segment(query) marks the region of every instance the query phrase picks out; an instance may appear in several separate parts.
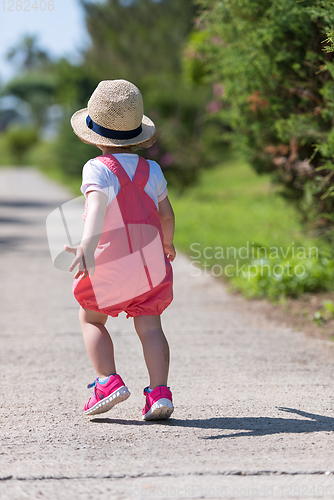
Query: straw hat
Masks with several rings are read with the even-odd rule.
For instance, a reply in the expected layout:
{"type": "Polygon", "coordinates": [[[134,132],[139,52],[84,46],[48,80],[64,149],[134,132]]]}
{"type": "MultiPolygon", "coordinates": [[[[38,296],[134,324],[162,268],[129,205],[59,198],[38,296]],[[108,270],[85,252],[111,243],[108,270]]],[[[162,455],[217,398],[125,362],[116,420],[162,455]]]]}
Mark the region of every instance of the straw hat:
{"type": "Polygon", "coordinates": [[[76,135],[85,141],[94,144],[105,146],[127,146],[139,144],[151,138],[155,131],[155,126],[153,122],[143,114],[143,101],[142,96],[138,88],[131,83],[125,80],[106,80],[100,82],[88,102],[88,107],[78,111],[71,117],[71,124],[76,135]]]}

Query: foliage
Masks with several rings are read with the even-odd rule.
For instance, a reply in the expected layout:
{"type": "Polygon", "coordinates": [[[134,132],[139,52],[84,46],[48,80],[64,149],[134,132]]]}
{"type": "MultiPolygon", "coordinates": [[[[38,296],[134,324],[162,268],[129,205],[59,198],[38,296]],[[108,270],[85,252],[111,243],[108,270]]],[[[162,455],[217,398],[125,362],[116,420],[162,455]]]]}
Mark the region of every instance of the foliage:
{"type": "Polygon", "coordinates": [[[198,180],[200,170],[214,164],[226,146],[219,138],[221,125],[215,118],[216,107],[212,108],[212,86],[201,83],[201,78],[189,78],[188,58],[184,59],[184,51],[196,12],[195,4],[186,0],[107,0],[100,2],[82,1],[88,31],[91,38],[91,44],[82,54],[82,64],[72,64],[64,58],[51,63],[46,53],[38,45],[35,37],[27,37],[11,50],[10,57],[18,62],[22,73],[10,82],[4,92],[15,96],[28,103],[32,111],[34,122],[40,130],[44,129],[47,118],[48,105],[56,103],[62,106],[63,116],[55,150],[56,163],[65,174],[74,177],[81,172],[82,166],[92,153],[96,155],[100,152],[83,144],[73,133],[69,123],[70,116],[78,109],[86,107],[90,96],[101,80],[122,78],[130,80],[140,88],[144,98],[145,112],[156,124],[158,136],[157,143],[149,150],[139,150],[140,154],[155,159],[162,167],[169,183],[181,191],[198,180]]]}
{"type": "Polygon", "coordinates": [[[15,97],[29,105],[34,122],[34,126],[40,129],[46,125],[46,110],[53,102],[53,97],[57,83],[53,74],[51,60],[47,52],[38,45],[38,40],[36,36],[25,35],[16,45],[9,49],[7,53],[7,59],[15,65],[18,71],[16,76],[3,88],[1,92],[3,96],[9,95],[15,97]]]}
{"type": "Polygon", "coordinates": [[[39,47],[37,37],[29,35],[25,35],[19,42],[17,45],[10,48],[7,53],[7,59],[10,61],[15,63],[21,71],[35,71],[38,69],[43,69],[50,64],[50,59],[47,52],[39,47]]]}
{"type": "Polygon", "coordinates": [[[88,99],[96,87],[99,80],[98,76],[88,64],[75,65],[71,63],[65,58],[61,58],[53,64],[53,73],[55,76],[57,84],[55,90],[55,101],[62,104],[67,113],[71,113],[77,110],[79,106],[86,106],[88,99]]]}
{"type": "Polygon", "coordinates": [[[54,99],[63,105],[63,118],[59,127],[59,132],[56,139],[54,151],[55,157],[55,161],[60,171],[70,178],[80,177],[83,166],[89,158],[96,156],[101,152],[94,146],[84,144],[73,132],[70,122],[71,115],[80,108],[85,107],[90,96],[96,87],[99,79],[87,65],[74,65],[65,59],[61,59],[54,64],[53,70],[57,83],[54,99]]]}
{"type": "Polygon", "coordinates": [[[195,35],[202,34],[195,50],[188,57],[196,60],[197,74],[202,74],[202,80],[214,82],[223,86],[224,94],[221,99],[222,107],[218,114],[222,124],[226,126],[223,137],[231,142],[238,150],[242,149],[257,172],[270,172],[286,197],[295,202],[304,220],[309,222],[321,232],[328,232],[329,237],[333,234],[334,220],[333,214],[334,202],[334,138],[333,120],[334,98],[334,70],[333,53],[325,50],[326,46],[331,50],[333,39],[330,33],[334,24],[334,3],[328,0],[281,0],[277,2],[273,0],[197,0],[200,10],[195,35]]]}
{"type": "Polygon", "coordinates": [[[57,163],[62,171],[69,177],[76,177],[80,175],[84,164],[91,158],[98,156],[101,152],[96,146],[85,144],[75,136],[72,129],[69,125],[70,116],[65,115],[63,124],[60,128],[60,131],[56,141],[55,154],[57,163]]]}
{"type": "Polygon", "coordinates": [[[22,38],[17,45],[8,50],[7,57],[16,67],[18,71],[17,75],[1,89],[1,96],[15,96],[16,107],[6,109],[1,112],[1,127],[3,131],[1,139],[1,148],[5,153],[2,157],[2,163],[14,163],[20,165],[25,163],[29,149],[35,146],[39,139],[40,134],[47,122],[47,111],[53,100],[56,85],[56,81],[51,69],[52,65],[47,52],[39,47],[35,36],[27,36],[22,38]],[[23,120],[19,110],[23,103],[30,112],[30,119],[23,120]]]}
{"type": "MultiPolygon", "coordinates": [[[[27,164],[36,166],[46,175],[57,182],[64,185],[67,189],[71,191],[74,196],[78,196],[82,195],[80,190],[81,182],[81,172],[76,176],[72,175],[68,175],[62,170],[58,166],[56,162],[56,151],[59,145],[54,141],[47,141],[46,140],[35,143],[28,152],[25,158],[27,164]]],[[[1,139],[0,142],[0,153],[2,153],[1,148],[1,139]]]]}
{"type": "Polygon", "coordinates": [[[12,166],[16,164],[16,162],[10,150],[7,138],[5,133],[1,133],[0,136],[0,167],[5,166],[12,166]]]}
{"type": "MultiPolygon", "coordinates": [[[[206,259],[202,251],[202,257],[198,259],[202,265],[209,264],[211,268],[217,264],[223,266],[236,263],[232,252],[222,258],[215,254],[214,248],[234,248],[238,251],[242,247],[250,246],[282,249],[281,255],[293,257],[292,248],[305,247],[307,256],[309,253],[308,248],[318,247],[320,252],[329,251],[330,245],[315,239],[304,233],[301,225],[298,220],[295,208],[282,199],[270,183],[268,174],[258,176],[245,161],[237,157],[229,156],[215,169],[202,171],[200,183],[187,189],[182,196],[178,196],[171,188],[169,192],[177,219],[176,230],[176,247],[189,254],[194,261],[197,254],[189,247],[194,243],[201,243],[196,248],[202,249],[212,247],[208,252],[210,258],[206,259]],[[291,253],[286,253],[289,248],[291,253]]],[[[253,257],[250,253],[250,258],[241,258],[240,264],[249,263],[253,257]]],[[[299,254],[295,251],[295,258],[299,254]]]]}
{"type": "Polygon", "coordinates": [[[121,2],[117,0],[109,0],[99,3],[81,0],[85,11],[87,28],[92,41],[91,47],[86,54],[86,62],[95,69],[101,79],[114,79],[122,77],[131,81],[138,86],[142,84],[146,77],[150,78],[155,75],[162,75],[164,78],[179,73],[181,69],[181,63],[180,54],[186,38],[192,26],[192,19],[195,13],[193,3],[188,0],[163,0],[156,2],[149,0],[135,0],[131,2],[121,2]]]}
{"type": "MultiPolygon", "coordinates": [[[[66,107],[66,113],[69,117],[76,109],[85,107],[93,90],[101,80],[122,78],[130,80],[140,88],[144,98],[145,112],[156,124],[158,135],[157,143],[149,150],[139,150],[140,154],[156,160],[162,167],[169,183],[174,185],[180,191],[197,180],[200,169],[213,164],[217,159],[217,143],[213,144],[210,136],[211,124],[205,125],[206,103],[210,100],[211,89],[186,80],[183,74],[183,52],[187,37],[191,29],[195,10],[193,3],[186,0],[163,0],[156,2],[149,0],[134,0],[130,2],[109,0],[97,4],[83,0],[82,4],[85,12],[87,26],[91,39],[91,45],[84,55],[84,63],[75,67],[64,61],[59,61],[55,67],[58,82],[57,97],[66,107]]],[[[76,175],[86,147],[86,161],[90,153],[87,146],[78,145],[79,139],[61,129],[57,153],[59,165],[67,172],[76,175]],[[81,156],[64,152],[70,148],[81,156]]],[[[63,128],[70,125],[64,121],[63,128]]]]}
{"type": "Polygon", "coordinates": [[[319,310],[315,312],[313,319],[314,322],[321,326],[331,319],[334,318],[334,303],[330,300],[328,300],[323,302],[323,307],[319,310]]]}
{"type": "MultiPolygon", "coordinates": [[[[187,253],[192,261],[190,272],[193,276],[197,276],[198,272],[227,279],[232,288],[239,290],[247,296],[269,297],[273,299],[284,296],[297,296],[307,291],[333,290],[334,267],[331,257],[332,253],[330,245],[312,238],[304,233],[298,219],[296,209],[280,196],[270,184],[268,174],[258,175],[241,159],[230,157],[217,169],[202,172],[200,184],[190,188],[179,198],[171,189],[169,194],[176,216],[177,223],[175,241],[177,248],[187,253]],[[276,277],[273,272],[275,265],[283,266],[283,277],[276,277]],[[261,258],[268,267],[264,267],[261,275],[261,258]]],[[[277,275],[282,274],[282,269],[278,267],[275,271],[277,275]]]]}
{"type": "Polygon", "coordinates": [[[11,95],[16,97],[30,106],[34,124],[40,130],[46,123],[46,110],[53,102],[53,97],[56,87],[56,81],[53,75],[49,73],[40,71],[40,72],[31,71],[33,72],[24,73],[14,78],[7,84],[2,93],[4,95],[11,95]]]}
{"type": "Polygon", "coordinates": [[[272,300],[278,299],[284,297],[292,297],[297,298],[304,293],[314,293],[333,289],[334,269],[334,262],[323,255],[319,258],[314,257],[306,259],[271,259],[260,261],[253,261],[249,267],[245,275],[240,275],[232,277],[232,283],[235,289],[242,291],[246,297],[267,297],[272,300]]]}
{"type": "Polygon", "coordinates": [[[203,134],[204,125],[201,120],[208,97],[207,93],[201,89],[193,88],[183,84],[175,77],[173,86],[171,77],[168,82],[159,84],[152,81],[150,87],[146,87],[144,93],[144,100],[148,114],[154,120],[158,133],[158,141],[149,149],[139,151],[144,156],[155,160],[160,164],[169,183],[180,191],[197,181],[200,169],[207,167],[210,163],[210,158],[205,157],[206,151],[205,147],[206,143],[203,134]]]}
{"type": "Polygon", "coordinates": [[[27,127],[21,126],[13,126],[8,129],[4,135],[7,147],[16,165],[20,165],[24,164],[25,156],[28,151],[38,140],[38,133],[36,128],[27,127]]]}

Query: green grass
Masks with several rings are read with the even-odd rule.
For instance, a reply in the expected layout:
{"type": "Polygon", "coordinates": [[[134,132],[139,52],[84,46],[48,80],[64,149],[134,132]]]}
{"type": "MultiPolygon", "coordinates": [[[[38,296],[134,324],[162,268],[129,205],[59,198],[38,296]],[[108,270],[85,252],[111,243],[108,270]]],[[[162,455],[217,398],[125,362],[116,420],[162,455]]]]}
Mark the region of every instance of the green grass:
{"type": "Polygon", "coordinates": [[[296,210],[281,197],[270,182],[269,176],[258,176],[247,163],[241,160],[233,159],[216,168],[203,172],[201,184],[189,189],[185,194],[178,196],[172,189],[168,192],[176,215],[176,232],[175,241],[177,246],[183,251],[191,254],[190,245],[195,242],[199,242],[203,246],[240,248],[252,243],[267,247],[281,247],[286,248],[300,245],[309,246],[318,245],[319,241],[304,234],[302,226],[298,220],[296,210]]]}
{"type": "Polygon", "coordinates": [[[11,166],[15,165],[15,163],[12,157],[12,155],[8,146],[8,142],[6,138],[4,133],[0,133],[0,167],[5,166],[11,166]]]}
{"type": "MultiPolygon", "coordinates": [[[[298,260],[316,256],[318,248],[320,254],[330,251],[328,244],[306,234],[299,220],[296,209],[279,195],[267,175],[258,176],[244,160],[234,158],[227,161],[214,169],[203,172],[200,184],[187,190],[184,194],[179,196],[170,188],[169,195],[176,217],[175,245],[180,250],[186,253],[194,260],[211,269],[214,275],[225,277],[225,266],[229,265],[228,274],[236,275],[237,260],[239,266],[262,262],[257,259],[266,259],[272,266],[281,261],[292,260],[295,266],[298,260]],[[265,250],[258,251],[258,247],[265,247],[265,250]]],[[[259,290],[253,283],[250,291],[248,276],[231,279],[237,288],[249,295],[255,296],[259,290]]],[[[261,282],[261,295],[266,295],[265,288],[261,282]]],[[[305,290],[302,286],[297,290],[305,290]]]]}

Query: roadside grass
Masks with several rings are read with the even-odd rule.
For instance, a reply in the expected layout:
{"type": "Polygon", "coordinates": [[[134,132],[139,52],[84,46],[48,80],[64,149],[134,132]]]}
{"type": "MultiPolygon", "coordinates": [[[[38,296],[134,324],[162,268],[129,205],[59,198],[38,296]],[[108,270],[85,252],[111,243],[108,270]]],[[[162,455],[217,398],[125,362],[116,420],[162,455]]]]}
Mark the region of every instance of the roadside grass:
{"type": "MultiPolygon", "coordinates": [[[[191,255],[190,245],[194,243],[200,243],[202,248],[207,247],[240,248],[248,246],[275,247],[286,249],[299,246],[311,246],[318,245],[319,241],[306,235],[298,219],[295,209],[289,204],[276,192],[276,188],[271,184],[269,176],[256,174],[247,163],[240,159],[231,159],[211,170],[203,171],[200,185],[188,189],[184,194],[178,195],[173,189],[169,189],[169,197],[172,203],[176,216],[176,232],[175,237],[176,245],[183,251],[191,255]]],[[[229,257],[224,258],[228,264],[233,262],[232,250],[229,257]]],[[[213,256],[212,262],[218,262],[213,256]]]]}
{"type": "Polygon", "coordinates": [[[12,166],[16,163],[14,163],[12,155],[9,148],[7,139],[6,138],[4,133],[0,133],[0,167],[4,166],[9,167],[7,166],[12,166]]]}
{"type": "Polygon", "coordinates": [[[262,296],[276,299],[287,296],[297,297],[306,292],[314,292],[332,289],[334,274],[329,244],[306,233],[298,218],[297,210],[283,199],[272,184],[268,175],[258,176],[245,161],[234,157],[228,159],[214,169],[203,171],[200,184],[187,190],[184,194],[179,195],[170,188],[169,196],[175,212],[176,222],[175,245],[193,260],[194,275],[203,272],[229,280],[233,288],[241,291],[248,297],[262,296]]]}

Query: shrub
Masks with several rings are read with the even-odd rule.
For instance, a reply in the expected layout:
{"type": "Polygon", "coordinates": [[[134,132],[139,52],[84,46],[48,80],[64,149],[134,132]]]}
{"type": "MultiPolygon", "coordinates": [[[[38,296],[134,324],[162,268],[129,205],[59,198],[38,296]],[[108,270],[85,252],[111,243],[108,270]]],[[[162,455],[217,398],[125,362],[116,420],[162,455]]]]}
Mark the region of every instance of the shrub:
{"type": "Polygon", "coordinates": [[[284,297],[292,297],[296,298],[307,292],[311,293],[330,290],[333,289],[334,269],[334,265],[332,260],[325,256],[320,256],[319,258],[313,257],[306,259],[271,259],[260,261],[253,261],[249,270],[247,276],[236,276],[231,279],[234,289],[242,291],[248,297],[267,297],[272,300],[278,299],[284,297]]]}
{"type": "Polygon", "coordinates": [[[334,133],[333,122],[334,100],[334,71],[333,52],[324,50],[334,39],[330,32],[334,24],[334,3],[326,0],[255,0],[198,0],[201,12],[197,22],[197,32],[202,33],[202,38],[197,40],[196,50],[188,53],[188,58],[196,59],[196,64],[202,64],[203,70],[196,69],[196,75],[203,74],[202,78],[223,85],[222,108],[218,114],[222,123],[228,128],[223,137],[227,137],[237,150],[242,149],[257,172],[271,172],[275,181],[281,185],[283,194],[296,204],[304,220],[310,222],[320,233],[325,232],[332,237],[334,225],[334,133]]]}
{"type": "Polygon", "coordinates": [[[330,300],[328,300],[323,302],[323,306],[320,310],[316,311],[313,317],[313,321],[320,326],[322,326],[323,325],[334,317],[334,303],[330,300]]]}
{"type": "Polygon", "coordinates": [[[5,141],[14,161],[18,165],[22,165],[25,161],[25,156],[31,147],[35,145],[38,141],[38,133],[36,128],[35,128],[16,125],[9,128],[4,135],[5,141]]]}

